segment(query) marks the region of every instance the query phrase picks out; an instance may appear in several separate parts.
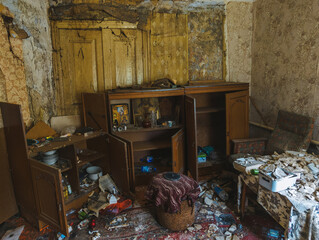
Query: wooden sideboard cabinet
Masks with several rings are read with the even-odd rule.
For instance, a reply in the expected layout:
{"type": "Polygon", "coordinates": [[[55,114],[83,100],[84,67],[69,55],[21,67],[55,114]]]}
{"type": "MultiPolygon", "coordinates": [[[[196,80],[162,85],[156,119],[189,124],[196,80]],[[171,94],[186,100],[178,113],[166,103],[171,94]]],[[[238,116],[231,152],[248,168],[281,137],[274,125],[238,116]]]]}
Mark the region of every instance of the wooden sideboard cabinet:
{"type": "Polygon", "coordinates": [[[218,171],[223,166],[223,162],[230,153],[232,139],[245,138],[249,137],[249,85],[246,83],[216,83],[211,85],[201,85],[185,86],[185,105],[186,119],[187,141],[187,164],[189,174],[197,181],[210,176],[214,172],[218,171]],[[198,162],[198,147],[204,147],[209,146],[214,147],[213,161],[198,162]]]}
{"type": "Polygon", "coordinates": [[[101,167],[103,174],[112,172],[116,172],[109,163],[114,157],[112,152],[120,152],[116,157],[125,159],[126,155],[126,148],[121,142],[113,141],[113,136],[103,131],[94,132],[86,137],[82,135],[74,135],[62,141],[53,141],[41,147],[27,147],[23,121],[20,106],[15,104],[4,103],[0,103],[6,138],[9,162],[12,174],[15,195],[21,215],[35,226],[41,228],[47,224],[69,237],[68,228],[68,224],[66,214],[71,208],[80,208],[84,202],[86,202],[90,193],[99,187],[96,183],[90,186],[86,187],[81,186],[81,177],[82,167],[89,163],[93,165],[101,167]],[[57,164],[49,165],[41,161],[44,152],[55,150],[59,157],[57,164]],[[63,191],[62,178],[67,176],[72,190],[72,194],[65,196],[63,191]]]}
{"type": "Polygon", "coordinates": [[[175,89],[128,90],[114,90],[107,93],[83,93],[83,106],[85,125],[100,129],[106,129],[102,126],[108,126],[110,132],[113,137],[113,141],[117,141],[122,143],[127,152],[126,159],[118,158],[119,151],[114,150],[111,154],[115,157],[110,160],[110,165],[113,166],[111,174],[117,184],[120,184],[122,188],[126,191],[134,192],[136,187],[142,185],[147,185],[152,177],[157,173],[166,171],[181,172],[185,172],[185,141],[184,118],[184,88],[177,88],[175,89]],[[145,128],[141,122],[145,118],[152,120],[152,126],[145,128]],[[141,171],[142,166],[154,167],[156,171],[146,173],[141,171]],[[128,112],[120,116],[116,109],[119,107],[121,112],[123,105],[127,106],[128,112]],[[147,164],[146,157],[153,157],[153,162],[147,164]],[[151,114],[146,114],[150,111],[153,112],[153,118],[156,113],[156,118],[151,119],[151,114]],[[127,124],[122,122],[124,116],[127,124]],[[104,114],[107,110],[107,116],[104,114]],[[104,104],[95,104],[100,103],[104,102],[104,104]],[[124,129],[124,125],[128,128],[124,129]]]}

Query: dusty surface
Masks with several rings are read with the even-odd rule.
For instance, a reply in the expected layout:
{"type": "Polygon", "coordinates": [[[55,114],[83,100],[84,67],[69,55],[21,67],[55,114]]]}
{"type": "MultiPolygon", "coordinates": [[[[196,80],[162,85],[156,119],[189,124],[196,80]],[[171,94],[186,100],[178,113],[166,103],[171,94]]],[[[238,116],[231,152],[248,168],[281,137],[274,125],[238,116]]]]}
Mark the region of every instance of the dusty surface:
{"type": "MultiPolygon", "coordinates": [[[[254,29],[252,49],[252,77],[251,94],[259,108],[270,125],[274,125],[276,120],[278,110],[281,109],[301,114],[313,116],[316,120],[314,138],[319,140],[319,91],[318,68],[319,42],[318,16],[319,6],[317,1],[310,0],[300,1],[283,1],[271,0],[269,1],[259,0],[254,3],[254,29]]],[[[261,121],[254,108],[251,112],[251,119],[254,121],[261,121]]]]}

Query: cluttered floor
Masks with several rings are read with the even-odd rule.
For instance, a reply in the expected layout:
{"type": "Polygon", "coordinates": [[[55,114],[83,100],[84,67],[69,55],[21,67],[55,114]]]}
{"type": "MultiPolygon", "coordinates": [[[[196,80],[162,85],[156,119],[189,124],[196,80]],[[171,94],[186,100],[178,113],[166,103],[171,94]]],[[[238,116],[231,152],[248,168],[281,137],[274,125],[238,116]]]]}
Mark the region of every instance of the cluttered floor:
{"type": "MultiPolygon", "coordinates": [[[[202,194],[195,204],[195,220],[194,224],[183,231],[176,232],[168,230],[157,223],[154,210],[151,203],[147,201],[143,198],[143,192],[146,190],[142,188],[137,192],[135,201],[131,204],[122,209],[103,210],[99,212],[99,218],[82,215],[79,211],[69,212],[68,221],[70,224],[70,235],[69,239],[231,239],[243,239],[247,240],[260,239],[283,239],[284,231],[260,206],[249,205],[247,213],[242,220],[236,212],[236,194],[229,194],[229,199],[226,203],[218,197],[214,195],[209,183],[205,183],[201,185],[202,189],[202,194]]],[[[14,216],[7,221],[0,225],[0,233],[1,239],[34,239],[38,240],[57,239],[64,239],[63,235],[55,231],[48,226],[43,229],[39,232],[22,218],[18,216],[14,216]]],[[[230,191],[234,193],[237,191],[230,191]]]]}

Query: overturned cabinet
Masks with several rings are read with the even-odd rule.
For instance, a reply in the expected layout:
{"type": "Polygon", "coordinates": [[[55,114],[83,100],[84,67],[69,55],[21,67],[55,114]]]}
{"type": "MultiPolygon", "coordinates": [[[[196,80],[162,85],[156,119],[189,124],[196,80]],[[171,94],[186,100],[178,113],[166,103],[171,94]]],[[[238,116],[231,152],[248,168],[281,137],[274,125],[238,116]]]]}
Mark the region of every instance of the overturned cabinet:
{"type": "Polygon", "coordinates": [[[110,163],[112,170],[111,174],[117,184],[124,190],[128,192],[135,192],[136,187],[148,184],[150,179],[156,174],[160,172],[170,171],[177,172],[184,172],[185,168],[184,163],[185,138],[184,123],[184,89],[179,88],[175,89],[124,90],[116,90],[110,91],[106,94],[102,93],[83,93],[84,118],[86,125],[99,129],[108,126],[111,134],[110,140],[122,148],[113,149],[112,156],[110,163]]]}
{"type": "Polygon", "coordinates": [[[231,153],[231,139],[246,138],[249,136],[249,85],[246,83],[224,83],[215,83],[211,85],[194,85],[185,87],[185,106],[186,118],[187,140],[187,159],[188,173],[196,180],[208,178],[215,172],[221,170],[225,162],[225,158],[231,153]],[[199,157],[200,149],[208,146],[210,146],[211,154],[202,162],[199,157]]]}

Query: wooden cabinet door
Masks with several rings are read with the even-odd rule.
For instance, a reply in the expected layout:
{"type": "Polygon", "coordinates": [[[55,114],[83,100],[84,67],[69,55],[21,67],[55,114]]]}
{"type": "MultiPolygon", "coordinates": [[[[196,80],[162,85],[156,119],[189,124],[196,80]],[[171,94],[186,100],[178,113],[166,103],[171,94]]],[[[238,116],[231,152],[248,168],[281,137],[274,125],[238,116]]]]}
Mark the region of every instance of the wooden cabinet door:
{"type": "Polygon", "coordinates": [[[171,139],[172,143],[172,164],[173,172],[178,173],[184,173],[184,169],[185,149],[185,134],[184,129],[180,129],[177,133],[173,135],[171,139]]]}
{"type": "Polygon", "coordinates": [[[106,131],[107,132],[108,131],[107,110],[106,101],[106,97],[105,93],[83,93],[82,96],[83,110],[84,122],[85,126],[90,127],[91,127],[98,130],[102,129],[106,131]]]}
{"type": "Polygon", "coordinates": [[[124,141],[109,134],[107,134],[107,138],[106,143],[107,141],[108,155],[108,160],[110,163],[110,169],[111,175],[118,188],[121,189],[122,192],[127,193],[130,191],[129,172],[128,154],[128,150],[127,143],[124,141]]]}
{"type": "Polygon", "coordinates": [[[20,105],[13,104],[1,102],[0,105],[3,121],[4,128],[6,139],[7,149],[9,164],[11,170],[11,174],[14,187],[15,198],[20,210],[21,215],[29,221],[34,224],[36,224],[34,213],[36,210],[35,200],[33,192],[31,172],[29,163],[28,158],[27,149],[27,145],[25,137],[25,132],[21,109],[20,105]]]}
{"type": "Polygon", "coordinates": [[[62,189],[61,174],[59,170],[54,168],[35,160],[30,160],[31,165],[32,177],[35,194],[36,198],[36,202],[38,213],[38,219],[47,224],[48,224],[67,236],[67,223],[64,206],[62,189]]]}
{"type": "Polygon", "coordinates": [[[230,147],[230,143],[232,139],[247,138],[249,137],[249,91],[240,91],[238,92],[230,93],[226,94],[226,156],[230,155],[231,151],[230,147]]]}
{"type": "Polygon", "coordinates": [[[11,176],[11,172],[9,167],[9,163],[7,154],[5,138],[4,129],[0,127],[0,179],[1,183],[0,200],[0,224],[2,223],[17,213],[18,213],[18,208],[16,202],[13,185],[11,176]]]}
{"type": "Polygon", "coordinates": [[[78,114],[79,110],[79,105],[81,105],[81,92],[95,92],[104,90],[103,69],[103,59],[102,34],[100,30],[76,30],[60,29],[59,32],[60,58],[59,60],[61,65],[59,75],[59,81],[56,82],[57,90],[57,97],[59,101],[59,113],[62,115],[78,114]]]}
{"type": "Polygon", "coordinates": [[[198,173],[197,152],[197,131],[196,110],[196,99],[193,98],[189,96],[185,96],[185,101],[186,125],[186,129],[187,157],[187,167],[190,173],[191,177],[193,177],[196,181],[198,178],[198,173]]]}

